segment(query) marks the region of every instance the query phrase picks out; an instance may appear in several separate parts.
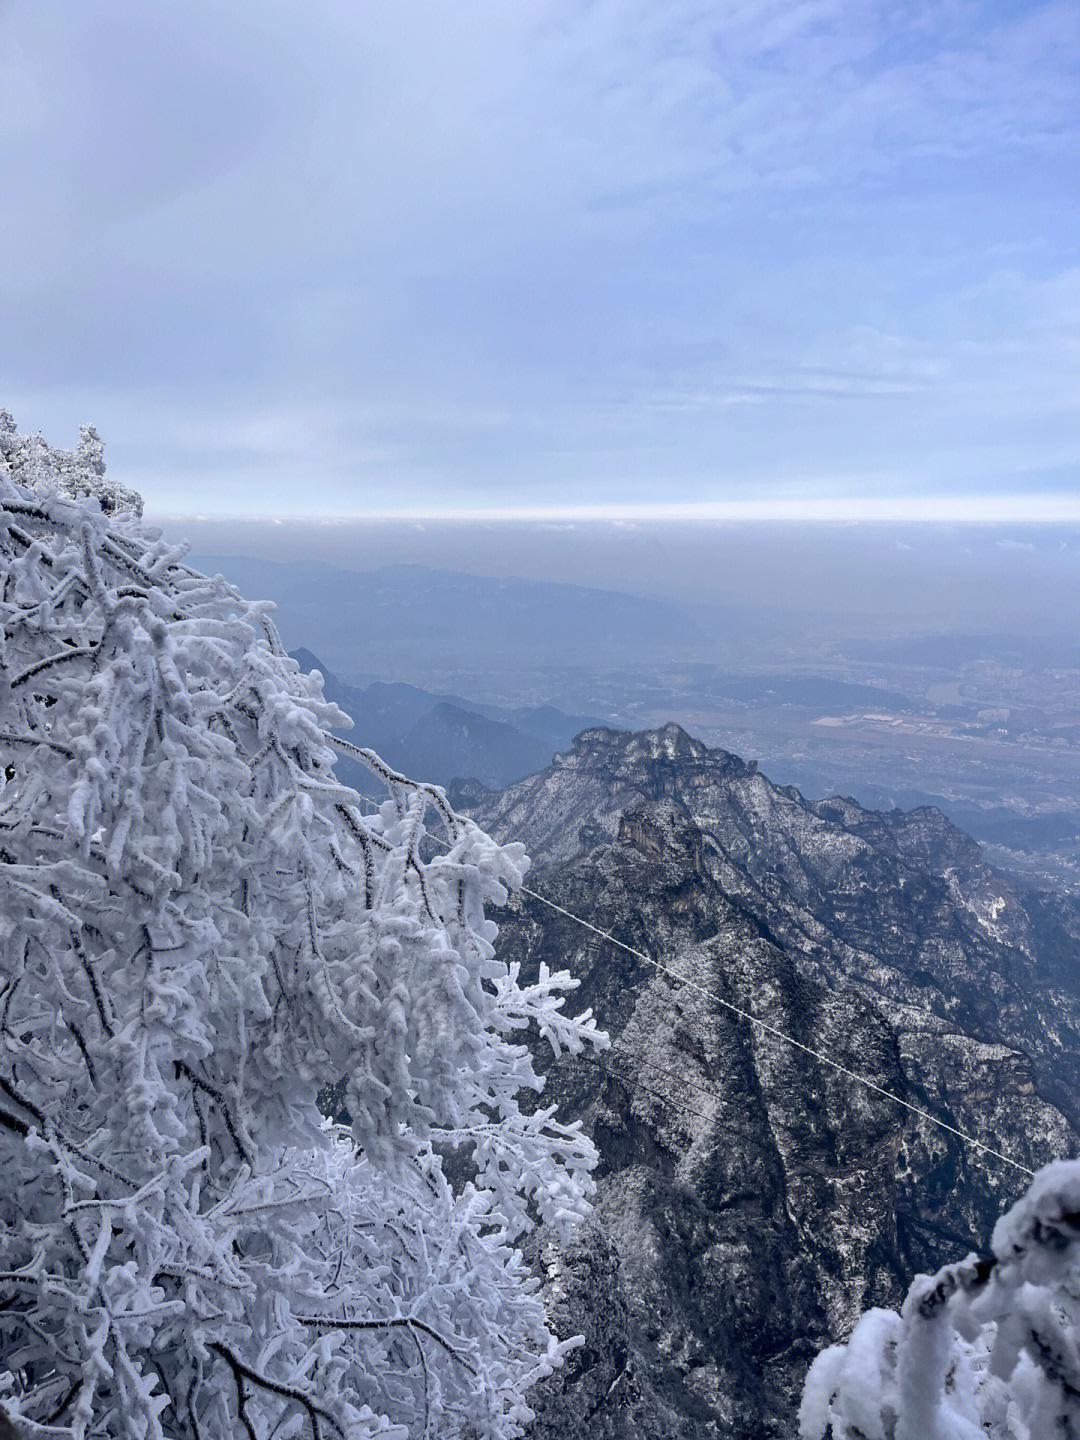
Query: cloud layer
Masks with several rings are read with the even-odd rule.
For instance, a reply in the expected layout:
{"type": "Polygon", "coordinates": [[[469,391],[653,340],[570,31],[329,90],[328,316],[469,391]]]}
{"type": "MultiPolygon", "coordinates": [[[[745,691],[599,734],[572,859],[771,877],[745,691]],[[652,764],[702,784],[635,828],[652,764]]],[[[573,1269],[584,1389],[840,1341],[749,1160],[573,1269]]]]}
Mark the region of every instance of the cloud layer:
{"type": "Polygon", "coordinates": [[[0,398],[60,444],[93,419],[109,439],[112,464],[160,510],[338,513],[672,505],[901,505],[939,496],[1030,496],[1033,513],[1076,485],[1080,439],[1075,397],[1080,271],[1069,243],[1077,228],[1075,77],[1080,35],[1071,6],[966,0],[729,0],[563,0],[507,5],[501,0],[321,0],[317,6],[223,0],[172,7],[116,0],[75,8],[54,0],[9,0],[0,10],[0,162],[8,223],[0,229],[0,398]]]}

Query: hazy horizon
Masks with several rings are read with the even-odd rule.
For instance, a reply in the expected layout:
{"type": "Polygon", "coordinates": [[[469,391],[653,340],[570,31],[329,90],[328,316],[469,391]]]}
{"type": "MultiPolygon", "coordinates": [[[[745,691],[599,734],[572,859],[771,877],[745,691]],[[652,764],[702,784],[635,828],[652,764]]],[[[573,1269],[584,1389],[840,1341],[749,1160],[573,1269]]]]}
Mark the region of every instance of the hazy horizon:
{"type": "Polygon", "coordinates": [[[663,597],[693,607],[726,606],[756,632],[780,615],[799,627],[824,622],[850,630],[970,630],[1066,634],[1073,632],[1080,594],[1080,526],[933,525],[929,526],[751,523],[737,525],[452,523],[367,521],[313,523],[156,517],[171,539],[187,538],[198,556],[245,555],[281,563],[328,565],[359,571],[405,563],[495,577],[515,577],[663,597]]]}

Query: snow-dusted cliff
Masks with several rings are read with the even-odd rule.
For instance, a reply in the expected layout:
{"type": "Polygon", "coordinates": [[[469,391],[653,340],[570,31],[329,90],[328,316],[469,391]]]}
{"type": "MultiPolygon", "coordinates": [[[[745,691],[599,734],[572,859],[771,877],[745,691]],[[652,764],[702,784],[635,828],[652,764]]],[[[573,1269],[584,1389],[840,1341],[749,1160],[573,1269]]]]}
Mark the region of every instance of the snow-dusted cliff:
{"type": "MultiPolygon", "coordinates": [[[[588,1122],[604,1156],[597,1213],[569,1250],[545,1249],[559,1329],[583,1329],[588,1343],[549,1384],[534,1434],[553,1440],[574,1436],[789,1437],[807,1364],[824,1344],[844,1338],[868,1305],[898,1304],[912,1276],[985,1244],[1000,1213],[1024,1190],[1024,1176],[741,1020],[708,994],[686,987],[527,899],[515,917],[503,916],[503,953],[530,968],[545,959],[585,976],[580,999],[594,1006],[616,1043],[602,1064],[565,1061],[550,1069],[552,1093],[588,1122]]],[[[845,799],[811,804],[740,760],[669,727],[638,735],[589,730],[548,771],[501,792],[472,795],[473,810],[494,833],[523,839],[539,865],[530,883],[543,894],[846,1066],[1031,1167],[1075,1151],[1080,1117],[1078,917],[1065,904],[1023,894],[984,864],[977,847],[934,810],[876,815],[845,799]]]]}

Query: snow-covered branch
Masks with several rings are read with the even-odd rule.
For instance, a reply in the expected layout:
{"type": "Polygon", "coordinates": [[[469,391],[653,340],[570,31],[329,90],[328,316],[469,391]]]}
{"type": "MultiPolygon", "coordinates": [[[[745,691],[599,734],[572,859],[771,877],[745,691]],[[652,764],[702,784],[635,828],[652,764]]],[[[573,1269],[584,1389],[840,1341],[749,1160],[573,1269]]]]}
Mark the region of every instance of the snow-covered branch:
{"type": "Polygon", "coordinates": [[[108,485],[96,436],[66,457],[0,419],[0,1364],[0,1405],[32,1434],[114,1440],[405,1436],[513,1437],[529,1417],[524,1388],[560,1360],[565,1346],[549,1334],[536,1284],[513,1244],[541,1216],[567,1225],[586,1210],[595,1155],[587,1139],[548,1110],[523,1115],[516,1097],[539,1086],[527,1052],[508,1032],[533,1024],[560,1049],[605,1043],[589,1019],[563,1016],[566,975],[524,989],[494,953],[487,909],[519,885],[527,859],[452,813],[441,791],[398,774],[362,746],[348,746],[382,799],[375,812],[332,771],[343,717],[281,648],[265,605],[247,602],[221,578],[198,574],[140,518],[137,498],[108,485]],[[350,1131],[330,1126],[317,1109],[316,1093],[344,1077],[350,1131]],[[459,1149],[451,1185],[438,1156],[449,1142],[459,1149]]]}
{"type": "Polygon", "coordinates": [[[914,1281],[900,1313],[873,1309],[860,1320],[847,1344],[832,1347],[817,1357],[807,1379],[800,1415],[801,1440],[1022,1440],[1080,1437],[1080,1161],[1061,1161],[1040,1170],[1025,1196],[996,1224],[990,1257],[972,1256],[914,1281]]]}

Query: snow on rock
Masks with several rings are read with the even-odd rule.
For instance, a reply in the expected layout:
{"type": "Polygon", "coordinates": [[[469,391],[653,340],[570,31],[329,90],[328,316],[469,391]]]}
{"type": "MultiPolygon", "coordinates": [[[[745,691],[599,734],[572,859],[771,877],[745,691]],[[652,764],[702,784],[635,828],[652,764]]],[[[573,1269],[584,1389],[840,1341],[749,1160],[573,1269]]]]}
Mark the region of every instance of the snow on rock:
{"type": "Polygon", "coordinates": [[[792,1440],[803,1382],[815,1352],[847,1336],[868,1308],[898,1308],[912,1273],[931,1271],[978,1241],[1025,1188],[1025,1176],[826,1064],[831,1059],[1034,1170],[1056,1156],[1076,1154],[1080,1135],[1080,983],[1077,962],[1080,909],[1033,901],[988,867],[977,846],[935,810],[875,813],[841,797],[812,804],[735,757],[668,727],[636,735],[590,730],[546,772],[472,800],[474,817],[495,833],[522,837],[538,867],[529,887],[671,969],[666,974],[525,896],[503,919],[498,947],[531,974],[542,963],[568,965],[613,1039],[601,1065],[577,1059],[550,1066],[550,1085],[568,1113],[582,1117],[603,1152],[593,1215],[561,1250],[556,1328],[582,1332],[586,1343],[533,1392],[532,1440],[642,1440],[792,1440]],[[978,894],[1005,897],[1001,939],[989,936],[966,902],[978,894]],[[738,1018],[727,1001],[817,1051],[801,1052],[738,1018]]]}
{"type": "Polygon", "coordinates": [[[492,951],[496,928],[484,911],[516,890],[527,863],[521,845],[500,846],[450,809],[442,792],[395,774],[373,754],[329,735],[345,718],[282,650],[265,606],[196,571],[139,518],[139,500],[105,480],[99,441],[88,431],[74,458],[22,437],[0,417],[0,1414],[22,1433],[60,1440],[232,1440],[519,1436],[530,1415],[526,1393],[573,1345],[555,1338],[517,1242],[539,1220],[564,1236],[589,1209],[595,1149],[576,1124],[563,1124],[549,1105],[520,1109],[518,1094],[542,1087],[522,1035],[535,1027],[558,1053],[606,1043],[589,1017],[562,1013],[570,976],[546,971],[527,986],[492,951]],[[315,1104],[318,1091],[344,1076],[351,1129],[329,1125],[315,1104]],[[332,762],[342,747],[369,772],[372,803],[337,781],[332,762]],[[441,1157],[455,1150],[452,1184],[441,1157]]]}

